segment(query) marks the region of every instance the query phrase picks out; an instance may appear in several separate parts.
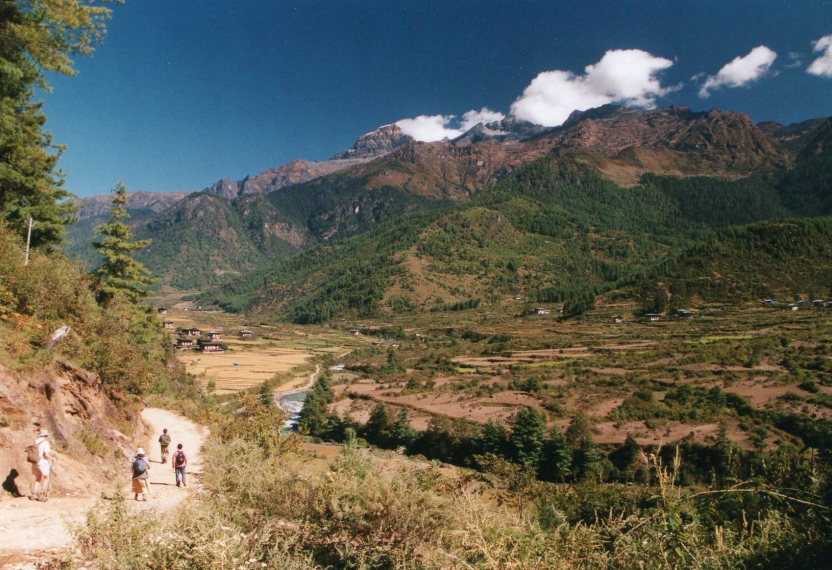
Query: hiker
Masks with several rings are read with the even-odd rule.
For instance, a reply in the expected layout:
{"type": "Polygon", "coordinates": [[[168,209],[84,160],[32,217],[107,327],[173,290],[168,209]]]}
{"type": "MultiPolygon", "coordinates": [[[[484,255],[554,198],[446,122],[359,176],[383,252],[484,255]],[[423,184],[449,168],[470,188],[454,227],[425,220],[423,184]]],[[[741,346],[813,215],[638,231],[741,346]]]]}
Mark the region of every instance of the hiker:
{"type": "Polygon", "coordinates": [[[161,463],[166,464],[169,453],[168,449],[171,439],[167,429],[163,429],[163,434],[159,437],[159,441],[161,453],[161,463]]]}
{"type": "Polygon", "coordinates": [[[36,449],[36,462],[31,462],[34,479],[31,486],[31,492],[29,499],[44,502],[48,500],[49,479],[52,469],[53,458],[51,454],[51,447],[48,440],[49,434],[48,430],[42,429],[39,434],[33,445],[36,449]]]}
{"type": "Polygon", "coordinates": [[[149,462],[145,456],[145,452],[143,448],[138,448],[134,459],[132,463],[132,489],[134,493],[134,500],[138,501],[140,493],[142,496],[142,501],[147,501],[147,495],[149,492],[149,472],[150,467],[149,462]]]}
{"type": "Polygon", "coordinates": [[[183,449],[183,444],[179,443],[177,446],[177,450],[174,454],[173,459],[173,465],[175,473],[176,482],[176,486],[180,487],[180,479],[182,487],[186,487],[186,475],[187,457],[183,449]]]}

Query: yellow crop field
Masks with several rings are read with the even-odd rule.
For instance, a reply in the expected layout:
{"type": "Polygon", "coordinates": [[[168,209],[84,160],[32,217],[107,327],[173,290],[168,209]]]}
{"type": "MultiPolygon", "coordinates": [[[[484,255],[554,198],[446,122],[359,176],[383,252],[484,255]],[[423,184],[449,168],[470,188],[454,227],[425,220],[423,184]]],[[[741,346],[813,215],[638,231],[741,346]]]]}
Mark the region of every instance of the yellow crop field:
{"type": "MultiPolygon", "coordinates": [[[[342,333],[325,329],[299,328],[288,326],[246,322],[245,317],[216,311],[195,311],[191,303],[179,303],[168,309],[167,314],[159,315],[160,326],[162,320],[172,321],[177,330],[192,327],[199,328],[204,335],[207,331],[219,332],[223,337],[217,341],[225,345],[225,353],[208,353],[185,350],[179,352],[178,357],[189,373],[194,375],[203,387],[213,382],[215,394],[226,394],[258,387],[264,382],[279,375],[283,383],[275,388],[282,390],[290,390],[303,385],[308,381],[309,371],[304,365],[315,355],[324,354],[338,355],[349,351],[347,346],[357,344],[355,338],[342,333]],[[239,339],[239,332],[242,328],[254,331],[254,338],[250,340],[239,339]]],[[[174,341],[178,336],[174,330],[169,330],[174,341]]]]}
{"type": "Polygon", "coordinates": [[[219,394],[229,393],[256,387],[277,374],[287,372],[305,363],[313,355],[299,350],[254,345],[240,351],[230,351],[218,354],[191,352],[181,354],[180,359],[185,365],[188,372],[197,376],[203,385],[213,380],[216,386],[215,392],[219,394]]]}

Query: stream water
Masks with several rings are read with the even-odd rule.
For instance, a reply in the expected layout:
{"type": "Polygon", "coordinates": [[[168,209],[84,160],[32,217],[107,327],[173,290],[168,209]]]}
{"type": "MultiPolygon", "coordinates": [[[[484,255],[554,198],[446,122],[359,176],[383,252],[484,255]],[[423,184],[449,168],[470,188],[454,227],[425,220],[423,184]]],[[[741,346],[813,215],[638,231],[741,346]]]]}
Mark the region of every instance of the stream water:
{"type": "Polygon", "coordinates": [[[307,391],[290,395],[285,397],[280,400],[280,407],[287,412],[289,417],[284,424],[284,429],[290,430],[294,430],[299,420],[301,411],[308,393],[307,391]]]}

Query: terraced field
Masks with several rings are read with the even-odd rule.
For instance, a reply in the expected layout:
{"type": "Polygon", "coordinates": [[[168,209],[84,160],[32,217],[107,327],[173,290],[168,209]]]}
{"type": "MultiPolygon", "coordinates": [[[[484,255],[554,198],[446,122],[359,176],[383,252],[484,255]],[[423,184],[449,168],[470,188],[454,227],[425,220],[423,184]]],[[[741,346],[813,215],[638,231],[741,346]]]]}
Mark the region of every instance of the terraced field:
{"type": "Polygon", "coordinates": [[[306,383],[310,372],[314,367],[310,362],[313,357],[328,354],[335,356],[343,354],[365,343],[341,331],[309,327],[277,326],[263,323],[249,322],[243,316],[229,314],[218,311],[198,311],[191,303],[178,303],[172,307],[167,308],[167,314],[159,315],[160,320],[172,321],[175,328],[170,331],[173,341],[178,337],[177,331],[183,328],[199,328],[204,334],[208,331],[220,332],[222,336],[218,341],[226,347],[223,353],[209,353],[185,349],[179,351],[179,360],[185,365],[188,372],[197,376],[201,385],[208,387],[216,394],[221,395],[259,387],[265,381],[274,380],[277,390],[290,390],[306,383]],[[239,331],[245,329],[255,332],[251,340],[240,339],[239,331]]]}

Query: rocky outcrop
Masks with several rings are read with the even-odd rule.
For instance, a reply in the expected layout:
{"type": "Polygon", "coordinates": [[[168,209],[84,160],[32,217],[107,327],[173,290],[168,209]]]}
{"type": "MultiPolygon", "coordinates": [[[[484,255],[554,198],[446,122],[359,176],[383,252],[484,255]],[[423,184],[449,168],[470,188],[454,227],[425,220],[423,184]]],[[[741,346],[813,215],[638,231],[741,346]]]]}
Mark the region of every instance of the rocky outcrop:
{"type": "Polygon", "coordinates": [[[98,376],[64,361],[56,361],[50,368],[23,376],[0,367],[0,475],[4,480],[0,497],[11,497],[16,493],[27,494],[31,480],[31,469],[25,458],[25,447],[32,442],[40,429],[49,429],[50,441],[56,457],[55,475],[50,486],[50,494],[61,495],[91,492],[90,481],[103,487],[116,478],[123,479],[129,459],[135,450],[134,434],[142,435],[142,427],[137,411],[109,391],[98,376]]]}
{"type": "Polygon", "coordinates": [[[275,191],[290,185],[304,182],[339,171],[363,162],[362,160],[349,160],[345,159],[314,162],[303,160],[295,160],[276,168],[267,170],[257,175],[246,177],[239,185],[239,194],[264,194],[275,191]]]}
{"type": "Polygon", "coordinates": [[[485,141],[493,141],[508,144],[518,142],[541,134],[550,129],[545,127],[519,119],[513,116],[509,116],[500,121],[485,124],[481,123],[475,126],[465,133],[451,142],[455,144],[474,143],[485,141]]]}
{"type": "Polygon", "coordinates": [[[348,149],[333,156],[331,160],[352,159],[368,160],[389,154],[395,150],[415,140],[410,135],[405,135],[397,125],[391,124],[383,126],[363,135],[348,149]]]}

